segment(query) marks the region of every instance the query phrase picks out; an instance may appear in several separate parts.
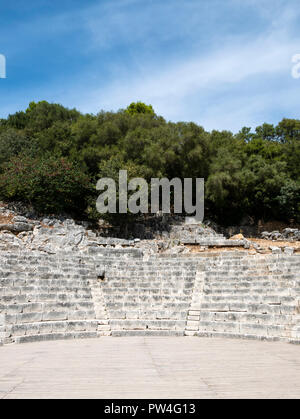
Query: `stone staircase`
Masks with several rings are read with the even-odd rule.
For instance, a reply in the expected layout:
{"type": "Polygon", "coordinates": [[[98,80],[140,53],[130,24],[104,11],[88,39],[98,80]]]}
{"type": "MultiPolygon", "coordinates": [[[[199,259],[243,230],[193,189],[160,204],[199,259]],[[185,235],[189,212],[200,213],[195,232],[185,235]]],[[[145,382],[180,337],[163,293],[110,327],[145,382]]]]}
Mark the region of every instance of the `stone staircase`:
{"type": "Polygon", "coordinates": [[[104,301],[104,298],[101,285],[98,282],[103,280],[99,278],[91,281],[91,290],[92,296],[94,303],[95,314],[98,322],[97,335],[98,337],[103,336],[111,336],[111,329],[108,315],[104,301]]]}
{"type": "Polygon", "coordinates": [[[200,264],[197,266],[197,270],[196,274],[194,287],[190,307],[188,311],[187,320],[185,331],[185,336],[194,336],[199,330],[200,315],[201,305],[203,297],[203,291],[205,276],[204,269],[203,271],[204,266],[200,264]]]}
{"type": "Polygon", "coordinates": [[[4,342],[5,332],[5,316],[4,314],[0,314],[0,346],[2,346],[4,342]]]}

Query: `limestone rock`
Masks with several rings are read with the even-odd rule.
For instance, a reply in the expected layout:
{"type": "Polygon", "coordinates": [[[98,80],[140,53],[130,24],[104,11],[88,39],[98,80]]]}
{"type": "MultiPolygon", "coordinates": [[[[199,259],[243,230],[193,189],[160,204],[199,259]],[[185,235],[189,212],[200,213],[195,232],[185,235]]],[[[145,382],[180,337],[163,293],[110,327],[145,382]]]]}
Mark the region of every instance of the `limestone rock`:
{"type": "Polygon", "coordinates": [[[239,233],[241,234],[237,234],[231,237],[230,236],[230,240],[243,240],[244,238],[243,234],[239,233]]]}
{"type": "Polygon", "coordinates": [[[295,249],[292,247],[285,247],[284,249],[284,253],[288,255],[292,255],[294,253],[295,249]]]}
{"type": "Polygon", "coordinates": [[[281,254],[281,249],[279,247],[271,246],[269,247],[273,254],[281,254]]]}

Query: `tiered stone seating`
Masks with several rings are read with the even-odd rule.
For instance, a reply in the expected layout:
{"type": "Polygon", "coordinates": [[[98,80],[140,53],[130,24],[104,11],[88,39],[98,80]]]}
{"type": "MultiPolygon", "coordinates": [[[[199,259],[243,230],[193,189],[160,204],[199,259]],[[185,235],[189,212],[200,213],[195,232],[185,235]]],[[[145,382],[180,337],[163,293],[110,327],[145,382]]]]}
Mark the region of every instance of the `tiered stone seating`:
{"type": "Polygon", "coordinates": [[[187,314],[193,289],[196,270],[196,265],[190,261],[179,263],[176,259],[158,258],[152,258],[147,261],[137,259],[106,262],[106,271],[105,280],[101,284],[113,336],[134,335],[184,335],[187,314]]]}
{"type": "Polygon", "coordinates": [[[19,343],[37,340],[68,339],[87,337],[135,335],[187,335],[240,337],[300,342],[300,255],[249,255],[238,252],[192,254],[184,256],[142,256],[142,252],[131,251],[139,249],[119,249],[101,248],[94,252],[47,254],[37,252],[23,251],[18,253],[0,252],[0,343],[19,343]]]}
{"type": "Polygon", "coordinates": [[[57,256],[48,256],[41,254],[34,255],[31,253],[13,254],[1,253],[0,258],[0,315],[3,319],[4,327],[0,328],[2,337],[5,343],[24,342],[40,340],[81,337],[96,337],[98,328],[91,291],[90,282],[94,277],[94,265],[83,261],[79,257],[57,256]]]}
{"type": "Polygon", "coordinates": [[[206,262],[203,289],[203,295],[198,307],[200,321],[197,336],[222,336],[256,338],[271,340],[299,340],[300,308],[300,277],[299,272],[300,260],[299,256],[288,257],[283,255],[281,256],[272,256],[220,257],[206,262]]]}

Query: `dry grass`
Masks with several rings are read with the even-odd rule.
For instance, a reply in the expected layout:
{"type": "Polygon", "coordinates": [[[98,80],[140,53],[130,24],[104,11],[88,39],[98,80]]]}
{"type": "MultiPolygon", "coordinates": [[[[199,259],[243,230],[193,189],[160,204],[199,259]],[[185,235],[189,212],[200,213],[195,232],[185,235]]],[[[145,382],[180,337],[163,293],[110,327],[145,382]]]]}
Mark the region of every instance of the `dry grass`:
{"type": "Polygon", "coordinates": [[[6,216],[2,215],[0,215],[0,224],[12,224],[13,215],[6,216]]]}

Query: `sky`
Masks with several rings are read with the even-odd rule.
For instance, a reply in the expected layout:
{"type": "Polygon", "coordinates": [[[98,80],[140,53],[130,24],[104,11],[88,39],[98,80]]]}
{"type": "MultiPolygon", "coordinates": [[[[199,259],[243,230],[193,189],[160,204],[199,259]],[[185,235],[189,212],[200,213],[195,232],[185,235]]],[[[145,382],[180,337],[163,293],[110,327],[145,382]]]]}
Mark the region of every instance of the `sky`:
{"type": "Polygon", "coordinates": [[[61,0],[15,0],[11,2],[0,0],[0,53],[6,57],[6,78],[0,78],[0,118],[27,108],[29,102],[45,100],[82,111],[95,114],[102,110],[109,111],[124,108],[134,101],[142,101],[153,106],[156,113],[171,121],[194,121],[208,130],[216,129],[237,132],[245,126],[254,128],[264,122],[277,124],[282,118],[300,118],[300,78],[292,78],[292,57],[300,52],[300,15],[299,0],[61,0]]]}

